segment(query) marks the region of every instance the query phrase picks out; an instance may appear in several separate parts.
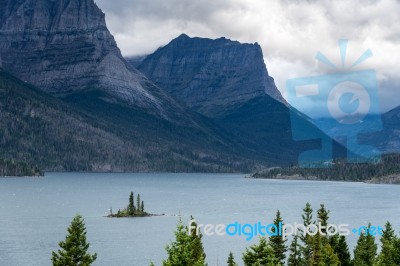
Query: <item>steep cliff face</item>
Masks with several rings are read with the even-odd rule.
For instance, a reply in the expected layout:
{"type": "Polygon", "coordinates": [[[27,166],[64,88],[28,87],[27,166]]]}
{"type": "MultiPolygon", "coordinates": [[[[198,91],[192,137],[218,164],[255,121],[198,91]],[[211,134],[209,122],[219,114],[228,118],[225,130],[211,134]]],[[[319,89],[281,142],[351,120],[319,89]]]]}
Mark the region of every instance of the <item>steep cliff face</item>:
{"type": "MultiPolygon", "coordinates": [[[[321,139],[329,141],[327,135],[313,125],[309,118],[294,110],[291,114],[291,108],[281,96],[268,72],[264,63],[261,47],[257,44],[243,44],[222,38],[214,40],[201,38],[191,38],[183,34],[164,47],[147,56],[138,68],[156,84],[170,93],[178,100],[195,110],[207,116],[226,131],[231,138],[240,142],[242,146],[257,153],[261,157],[275,164],[296,164],[300,154],[304,151],[321,148],[321,139]],[[299,128],[306,129],[315,139],[299,142],[293,140],[292,117],[299,128]]],[[[343,149],[335,143],[334,152],[339,156],[343,155],[343,149]]]]}
{"type": "Polygon", "coordinates": [[[15,91],[1,88],[0,116],[5,115],[0,131],[0,155],[23,160],[39,165],[42,169],[89,170],[168,171],[248,171],[256,162],[252,153],[248,160],[240,155],[240,149],[216,126],[207,119],[182,106],[124,60],[112,36],[106,27],[104,15],[92,0],[0,0],[0,52],[1,64],[7,72],[11,73],[9,86],[26,93],[23,100],[14,99],[15,91]],[[25,114],[25,105],[29,110],[32,101],[42,109],[34,111],[33,118],[25,114]],[[39,97],[29,92],[35,88],[27,84],[32,84],[42,91],[39,97]],[[70,122],[70,113],[75,114],[74,121],[70,122]]]}
{"type": "Polygon", "coordinates": [[[243,44],[223,38],[214,40],[203,38],[191,38],[183,34],[145,58],[137,68],[141,71],[160,87],[164,89],[180,101],[205,115],[213,117],[218,116],[226,110],[244,103],[257,97],[268,95],[279,101],[284,102],[272,79],[268,74],[263,58],[261,47],[257,44],[243,44]]]}
{"type": "Polygon", "coordinates": [[[105,16],[92,0],[0,0],[0,55],[3,67],[21,79],[38,87],[56,96],[64,97],[83,90],[100,89],[108,94],[108,101],[119,101],[144,108],[152,112],[167,116],[173,101],[155,86],[151,84],[145,77],[123,59],[114,39],[106,27],[105,16]]]}

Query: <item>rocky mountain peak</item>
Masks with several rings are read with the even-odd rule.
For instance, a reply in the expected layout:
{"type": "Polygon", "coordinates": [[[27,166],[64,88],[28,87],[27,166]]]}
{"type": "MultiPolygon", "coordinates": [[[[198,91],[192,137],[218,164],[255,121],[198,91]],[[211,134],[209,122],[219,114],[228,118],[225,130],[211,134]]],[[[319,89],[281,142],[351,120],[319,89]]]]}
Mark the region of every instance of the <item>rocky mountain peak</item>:
{"type": "Polygon", "coordinates": [[[37,30],[41,31],[58,30],[95,30],[99,28],[106,28],[105,15],[92,0],[49,0],[45,1],[41,0],[35,1],[12,1],[2,0],[0,4],[4,12],[1,17],[1,29],[4,31],[24,31],[37,30]]]}
{"type": "Polygon", "coordinates": [[[191,38],[184,33],[165,46],[145,58],[137,68],[141,71],[160,87],[164,89],[180,101],[207,116],[214,116],[221,111],[244,103],[251,99],[265,95],[269,95],[281,102],[285,102],[274,83],[273,78],[269,76],[264,62],[262,50],[259,44],[240,43],[222,37],[214,40],[205,38],[191,38]]]}
{"type": "Polygon", "coordinates": [[[0,7],[3,12],[0,16],[0,51],[3,67],[17,77],[42,89],[56,96],[65,97],[84,91],[100,90],[108,95],[104,98],[109,101],[117,101],[144,108],[152,112],[164,115],[172,99],[155,86],[133,67],[128,64],[122,56],[113,37],[106,27],[105,15],[92,0],[0,0],[0,7]]]}

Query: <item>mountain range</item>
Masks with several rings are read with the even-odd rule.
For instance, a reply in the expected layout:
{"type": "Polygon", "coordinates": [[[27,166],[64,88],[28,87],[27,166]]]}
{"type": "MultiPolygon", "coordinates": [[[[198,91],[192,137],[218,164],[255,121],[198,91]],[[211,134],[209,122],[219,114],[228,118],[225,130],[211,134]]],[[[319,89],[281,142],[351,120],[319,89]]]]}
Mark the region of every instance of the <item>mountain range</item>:
{"type": "MultiPolygon", "coordinates": [[[[224,38],[214,40],[203,38],[192,38],[183,34],[151,54],[140,58],[124,59],[112,35],[107,28],[104,14],[92,0],[17,0],[0,0],[0,47],[0,91],[2,95],[0,102],[1,119],[0,124],[0,157],[27,162],[48,171],[107,171],[228,172],[235,171],[246,172],[265,167],[296,164],[299,154],[310,149],[318,149],[321,144],[319,139],[299,142],[293,141],[292,116],[306,129],[322,139],[330,139],[322,131],[315,127],[310,119],[288,105],[279,92],[265,65],[261,48],[258,44],[244,44],[224,38]]],[[[336,144],[335,148],[343,154],[344,149],[336,144]]]]}

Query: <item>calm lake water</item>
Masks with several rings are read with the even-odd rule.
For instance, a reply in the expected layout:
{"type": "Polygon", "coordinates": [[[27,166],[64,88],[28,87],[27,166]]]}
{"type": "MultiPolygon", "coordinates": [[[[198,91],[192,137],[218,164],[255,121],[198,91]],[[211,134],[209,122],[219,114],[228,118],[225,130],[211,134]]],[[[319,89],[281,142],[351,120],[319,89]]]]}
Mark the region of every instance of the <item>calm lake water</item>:
{"type": "MultiPolygon", "coordinates": [[[[158,266],[166,256],[165,247],[172,238],[180,214],[186,223],[192,214],[199,223],[228,224],[237,221],[244,223],[272,222],[277,209],[281,210],[285,222],[290,223],[301,222],[301,211],[307,201],[312,203],[315,210],[323,202],[331,212],[331,223],[346,223],[354,227],[364,225],[369,222],[378,225],[390,220],[398,232],[400,228],[400,186],[380,185],[353,183],[245,179],[243,175],[221,174],[95,174],[73,173],[49,173],[43,178],[0,178],[0,266],[40,266],[51,265],[51,251],[58,249],[58,242],[64,239],[67,228],[76,212],[82,214],[86,221],[91,251],[98,252],[98,258],[95,264],[104,266],[147,265],[153,260],[158,266]],[[167,214],[161,217],[112,219],[103,217],[111,206],[115,211],[126,206],[130,191],[139,192],[144,200],[147,212],[167,214]]],[[[225,265],[229,251],[233,251],[238,263],[244,248],[255,242],[246,241],[244,237],[218,236],[209,237],[203,236],[208,265],[225,265]]],[[[349,239],[350,245],[354,245],[357,237],[353,236],[349,239]]]]}

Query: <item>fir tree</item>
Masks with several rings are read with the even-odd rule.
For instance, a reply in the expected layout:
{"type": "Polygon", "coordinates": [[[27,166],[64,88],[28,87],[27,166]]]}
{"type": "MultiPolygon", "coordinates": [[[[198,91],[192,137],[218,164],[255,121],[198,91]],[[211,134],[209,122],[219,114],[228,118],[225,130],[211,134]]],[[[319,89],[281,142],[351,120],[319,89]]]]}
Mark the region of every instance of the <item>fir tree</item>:
{"type": "Polygon", "coordinates": [[[188,228],[184,226],[180,219],[175,232],[175,241],[170,243],[166,248],[168,254],[168,258],[163,261],[163,266],[203,266],[207,265],[205,262],[205,256],[201,242],[199,243],[197,240],[202,238],[195,238],[192,234],[188,232],[188,228]]]}
{"type": "MultiPolygon", "coordinates": [[[[375,237],[371,235],[367,232],[361,232],[361,234],[358,240],[356,247],[354,251],[354,266],[373,266],[376,259],[377,251],[377,246],[375,242],[375,237]]],[[[369,225],[367,230],[371,229],[369,225]]]]}
{"type": "Polygon", "coordinates": [[[318,220],[319,225],[323,228],[321,228],[321,232],[325,235],[326,235],[326,228],[328,224],[329,216],[329,212],[325,207],[323,203],[322,205],[321,203],[320,208],[317,212],[318,220]]]}
{"type": "Polygon", "coordinates": [[[398,266],[399,264],[400,263],[396,260],[397,254],[396,248],[395,246],[396,238],[395,233],[390,223],[388,222],[387,222],[381,238],[382,249],[380,253],[374,266],[398,266]]]}
{"type": "Polygon", "coordinates": [[[310,203],[306,203],[306,205],[304,209],[303,208],[303,213],[302,217],[304,226],[308,227],[307,226],[313,223],[313,215],[312,217],[313,210],[310,203]]]}
{"type": "Polygon", "coordinates": [[[192,225],[193,227],[191,231],[190,232],[190,239],[192,251],[192,263],[197,263],[195,262],[201,261],[203,262],[203,266],[206,256],[202,243],[202,235],[197,229],[197,225],[194,218],[191,216],[192,225]]]}
{"type": "Polygon", "coordinates": [[[396,237],[393,241],[394,252],[395,256],[394,254],[394,260],[396,264],[396,265],[400,265],[400,238],[398,237],[396,237]]]}
{"type": "Polygon", "coordinates": [[[301,245],[300,247],[299,241],[299,237],[296,235],[295,235],[289,249],[290,252],[288,260],[288,266],[301,266],[303,265],[302,260],[301,245]]]}
{"type": "Polygon", "coordinates": [[[250,248],[246,248],[246,250],[243,255],[243,259],[244,263],[245,266],[277,266],[282,265],[277,258],[276,259],[274,255],[274,251],[272,248],[268,243],[266,238],[262,237],[261,236],[259,243],[254,245],[250,246],[250,248]]]}
{"type": "Polygon", "coordinates": [[[389,242],[394,242],[392,241],[396,238],[395,233],[390,222],[386,222],[385,227],[385,228],[382,233],[381,242],[383,245],[384,241],[389,242]]]}
{"type": "Polygon", "coordinates": [[[311,266],[323,266],[327,265],[334,266],[339,266],[340,262],[332,247],[330,245],[326,240],[326,238],[319,233],[317,233],[312,239],[312,254],[308,264],[311,266]]]}
{"type": "Polygon", "coordinates": [[[346,237],[342,235],[343,236],[338,237],[338,240],[337,245],[333,246],[334,250],[338,257],[340,262],[341,262],[341,266],[350,266],[354,265],[352,263],[351,256],[349,250],[349,248],[346,241],[346,237]]]}
{"type": "Polygon", "coordinates": [[[140,211],[141,201],[140,194],[137,194],[137,201],[136,208],[137,206],[137,211],[140,211]]]}
{"type": "Polygon", "coordinates": [[[239,265],[235,262],[234,257],[232,252],[230,252],[228,258],[227,262],[227,266],[237,266],[239,265]]]}
{"type": "Polygon", "coordinates": [[[135,193],[131,192],[129,198],[129,204],[127,209],[128,215],[133,216],[135,211],[134,200],[134,194],[135,193]]]}
{"type": "Polygon", "coordinates": [[[53,266],[90,266],[97,259],[97,254],[92,255],[88,253],[89,245],[90,245],[87,241],[86,236],[87,232],[85,227],[84,220],[81,215],[76,215],[68,228],[68,234],[65,239],[66,240],[59,243],[60,249],[56,252],[52,252],[52,260],[53,266]]]}
{"type": "Polygon", "coordinates": [[[145,213],[144,208],[144,203],[142,200],[140,209],[142,214],[144,214],[145,213]]]}
{"type": "MultiPolygon", "coordinates": [[[[312,247],[312,236],[307,233],[308,232],[300,231],[300,240],[302,241],[303,245],[301,246],[302,258],[302,265],[308,265],[309,262],[311,258],[312,250],[311,245],[312,247]]],[[[313,217],[313,210],[310,203],[306,203],[306,205],[304,209],[303,210],[302,218],[304,227],[308,227],[309,225],[314,224],[313,217]]]]}
{"type": "Polygon", "coordinates": [[[320,266],[323,262],[323,253],[322,255],[323,244],[321,239],[321,235],[318,233],[313,237],[311,239],[311,245],[310,249],[311,251],[311,255],[308,262],[310,266],[320,266]]]}
{"type": "MultiPolygon", "coordinates": [[[[287,240],[282,237],[284,236],[280,235],[273,227],[272,231],[273,235],[270,238],[270,244],[274,252],[274,256],[279,260],[282,265],[285,264],[286,254],[287,248],[286,244],[285,244],[287,240]]],[[[273,222],[276,228],[279,230],[280,226],[283,225],[283,220],[281,216],[279,209],[276,214],[276,217],[273,222]]]]}
{"type": "Polygon", "coordinates": [[[322,251],[322,265],[337,266],[341,266],[341,263],[337,255],[332,248],[329,243],[325,243],[327,244],[323,244],[322,251]]]}

